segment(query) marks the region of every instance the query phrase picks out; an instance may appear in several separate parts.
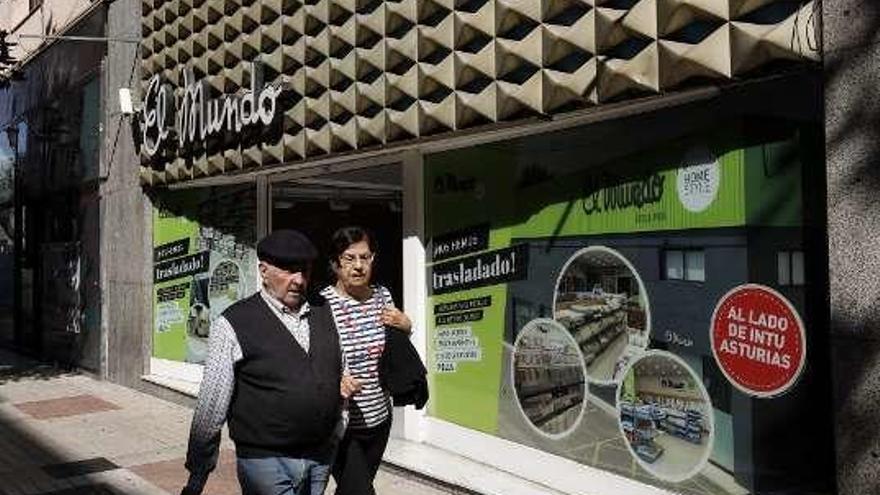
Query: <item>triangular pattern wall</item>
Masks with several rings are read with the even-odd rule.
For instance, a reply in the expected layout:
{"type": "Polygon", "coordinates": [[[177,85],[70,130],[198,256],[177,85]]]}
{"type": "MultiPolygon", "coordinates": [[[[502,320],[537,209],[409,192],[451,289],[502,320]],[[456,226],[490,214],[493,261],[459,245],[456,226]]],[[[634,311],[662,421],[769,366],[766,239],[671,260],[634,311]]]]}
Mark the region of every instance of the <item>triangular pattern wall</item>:
{"type": "Polygon", "coordinates": [[[745,78],[772,70],[779,62],[818,61],[815,1],[768,0],[143,0],[142,91],[153,74],[160,74],[175,87],[182,87],[181,67],[191,68],[197,78],[206,78],[214,96],[235,92],[249,85],[251,62],[258,57],[264,62],[266,82],[283,82],[282,115],[275,129],[246,132],[203,143],[182,157],[176,155],[143,160],[142,179],[145,184],[169,183],[251,167],[266,166],[340,152],[369,148],[493,123],[562,112],[722,80],[745,78]]]}

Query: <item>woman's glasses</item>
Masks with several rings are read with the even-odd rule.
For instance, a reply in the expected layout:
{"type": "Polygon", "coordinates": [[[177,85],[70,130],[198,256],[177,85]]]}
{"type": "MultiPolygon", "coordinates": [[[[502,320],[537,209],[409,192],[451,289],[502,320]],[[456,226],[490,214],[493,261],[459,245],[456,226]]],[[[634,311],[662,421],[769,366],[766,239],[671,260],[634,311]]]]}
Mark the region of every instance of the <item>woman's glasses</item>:
{"type": "Polygon", "coordinates": [[[347,266],[354,266],[360,262],[365,265],[369,265],[374,261],[375,257],[375,253],[370,253],[354,255],[353,254],[343,253],[339,258],[340,264],[347,266]]]}

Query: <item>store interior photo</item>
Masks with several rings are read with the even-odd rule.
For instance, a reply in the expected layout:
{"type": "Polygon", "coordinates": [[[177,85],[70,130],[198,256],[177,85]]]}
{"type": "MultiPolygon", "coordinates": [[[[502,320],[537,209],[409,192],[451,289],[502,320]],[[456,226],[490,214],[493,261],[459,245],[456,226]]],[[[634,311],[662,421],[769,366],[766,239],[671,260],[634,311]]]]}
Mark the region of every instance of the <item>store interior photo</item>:
{"type": "Polygon", "coordinates": [[[530,321],[523,329],[516,342],[513,361],[515,390],[521,408],[530,423],[542,433],[553,436],[564,435],[575,429],[585,407],[586,380],[580,352],[566,329],[554,321],[546,318],[530,321]]]}
{"type": "Polygon", "coordinates": [[[641,358],[629,369],[620,386],[618,402],[620,425],[631,449],[646,470],[660,478],[671,481],[680,481],[694,475],[707,459],[712,446],[711,404],[705,390],[692,371],[681,361],[670,354],[660,353],[650,353],[641,358]]]}
{"type": "Polygon", "coordinates": [[[577,342],[583,354],[588,377],[592,381],[605,384],[619,381],[621,374],[628,364],[642,353],[648,344],[649,337],[647,311],[647,300],[635,273],[625,262],[621,255],[607,248],[591,247],[577,253],[564,269],[557,286],[554,311],[555,320],[567,328],[577,342]]]}

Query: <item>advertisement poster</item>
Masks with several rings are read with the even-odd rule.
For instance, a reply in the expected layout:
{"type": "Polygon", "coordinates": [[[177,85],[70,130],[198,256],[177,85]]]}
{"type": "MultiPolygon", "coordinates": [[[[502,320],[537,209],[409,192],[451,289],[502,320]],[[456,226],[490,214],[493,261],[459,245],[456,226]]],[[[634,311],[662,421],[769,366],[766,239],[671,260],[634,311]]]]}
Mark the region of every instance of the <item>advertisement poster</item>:
{"type": "Polygon", "coordinates": [[[257,291],[257,262],[255,248],[255,193],[252,188],[235,187],[202,191],[184,191],[169,193],[158,202],[153,215],[153,271],[154,293],[153,357],[202,364],[207,356],[211,322],[233,303],[257,291]]]}
{"type": "Polygon", "coordinates": [[[804,312],[805,293],[801,142],[797,129],[756,142],[733,127],[597,166],[584,166],[585,150],[529,139],[507,145],[442,153],[426,159],[426,221],[428,241],[430,416],[681,493],[706,495],[759,493],[770,489],[799,490],[811,482],[799,458],[809,455],[809,441],[778,421],[781,416],[797,414],[811,399],[802,375],[811,367],[808,358],[810,322],[804,312]]]}

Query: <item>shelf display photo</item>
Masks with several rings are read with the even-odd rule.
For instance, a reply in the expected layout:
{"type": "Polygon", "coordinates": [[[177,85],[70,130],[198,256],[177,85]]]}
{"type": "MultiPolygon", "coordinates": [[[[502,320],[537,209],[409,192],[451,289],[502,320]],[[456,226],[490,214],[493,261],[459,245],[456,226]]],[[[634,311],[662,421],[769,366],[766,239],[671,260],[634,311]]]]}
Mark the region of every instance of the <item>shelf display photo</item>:
{"type": "Polygon", "coordinates": [[[211,272],[209,291],[209,295],[211,306],[211,319],[219,317],[221,313],[232,304],[244,296],[242,289],[241,270],[235,262],[228,260],[223,260],[216,265],[211,272]]]}
{"type": "Polygon", "coordinates": [[[564,436],[575,430],[583,415],[586,403],[586,381],[583,360],[576,343],[566,329],[551,319],[538,319],[528,322],[519,334],[514,346],[513,371],[513,381],[519,407],[531,426],[543,435],[555,438],[564,436]]]}
{"type": "Polygon", "coordinates": [[[210,279],[203,274],[193,277],[190,288],[190,309],[187,321],[186,346],[186,362],[193,363],[204,363],[207,357],[209,345],[210,329],[212,319],[210,307],[210,301],[207,295],[210,279]]]}
{"type": "Polygon", "coordinates": [[[644,469],[661,479],[674,482],[686,480],[700,471],[707,463],[713,444],[712,406],[707,393],[699,379],[683,360],[670,353],[659,351],[651,351],[633,363],[627,370],[618,390],[618,406],[620,427],[630,450],[644,469]]]}
{"type": "Polygon", "coordinates": [[[644,352],[649,342],[649,327],[648,304],[643,283],[632,265],[619,253],[607,247],[591,246],[579,251],[572,256],[561,271],[555,292],[554,319],[568,330],[578,345],[583,355],[589,380],[601,384],[615,383],[619,381],[626,366],[644,352]]]}

